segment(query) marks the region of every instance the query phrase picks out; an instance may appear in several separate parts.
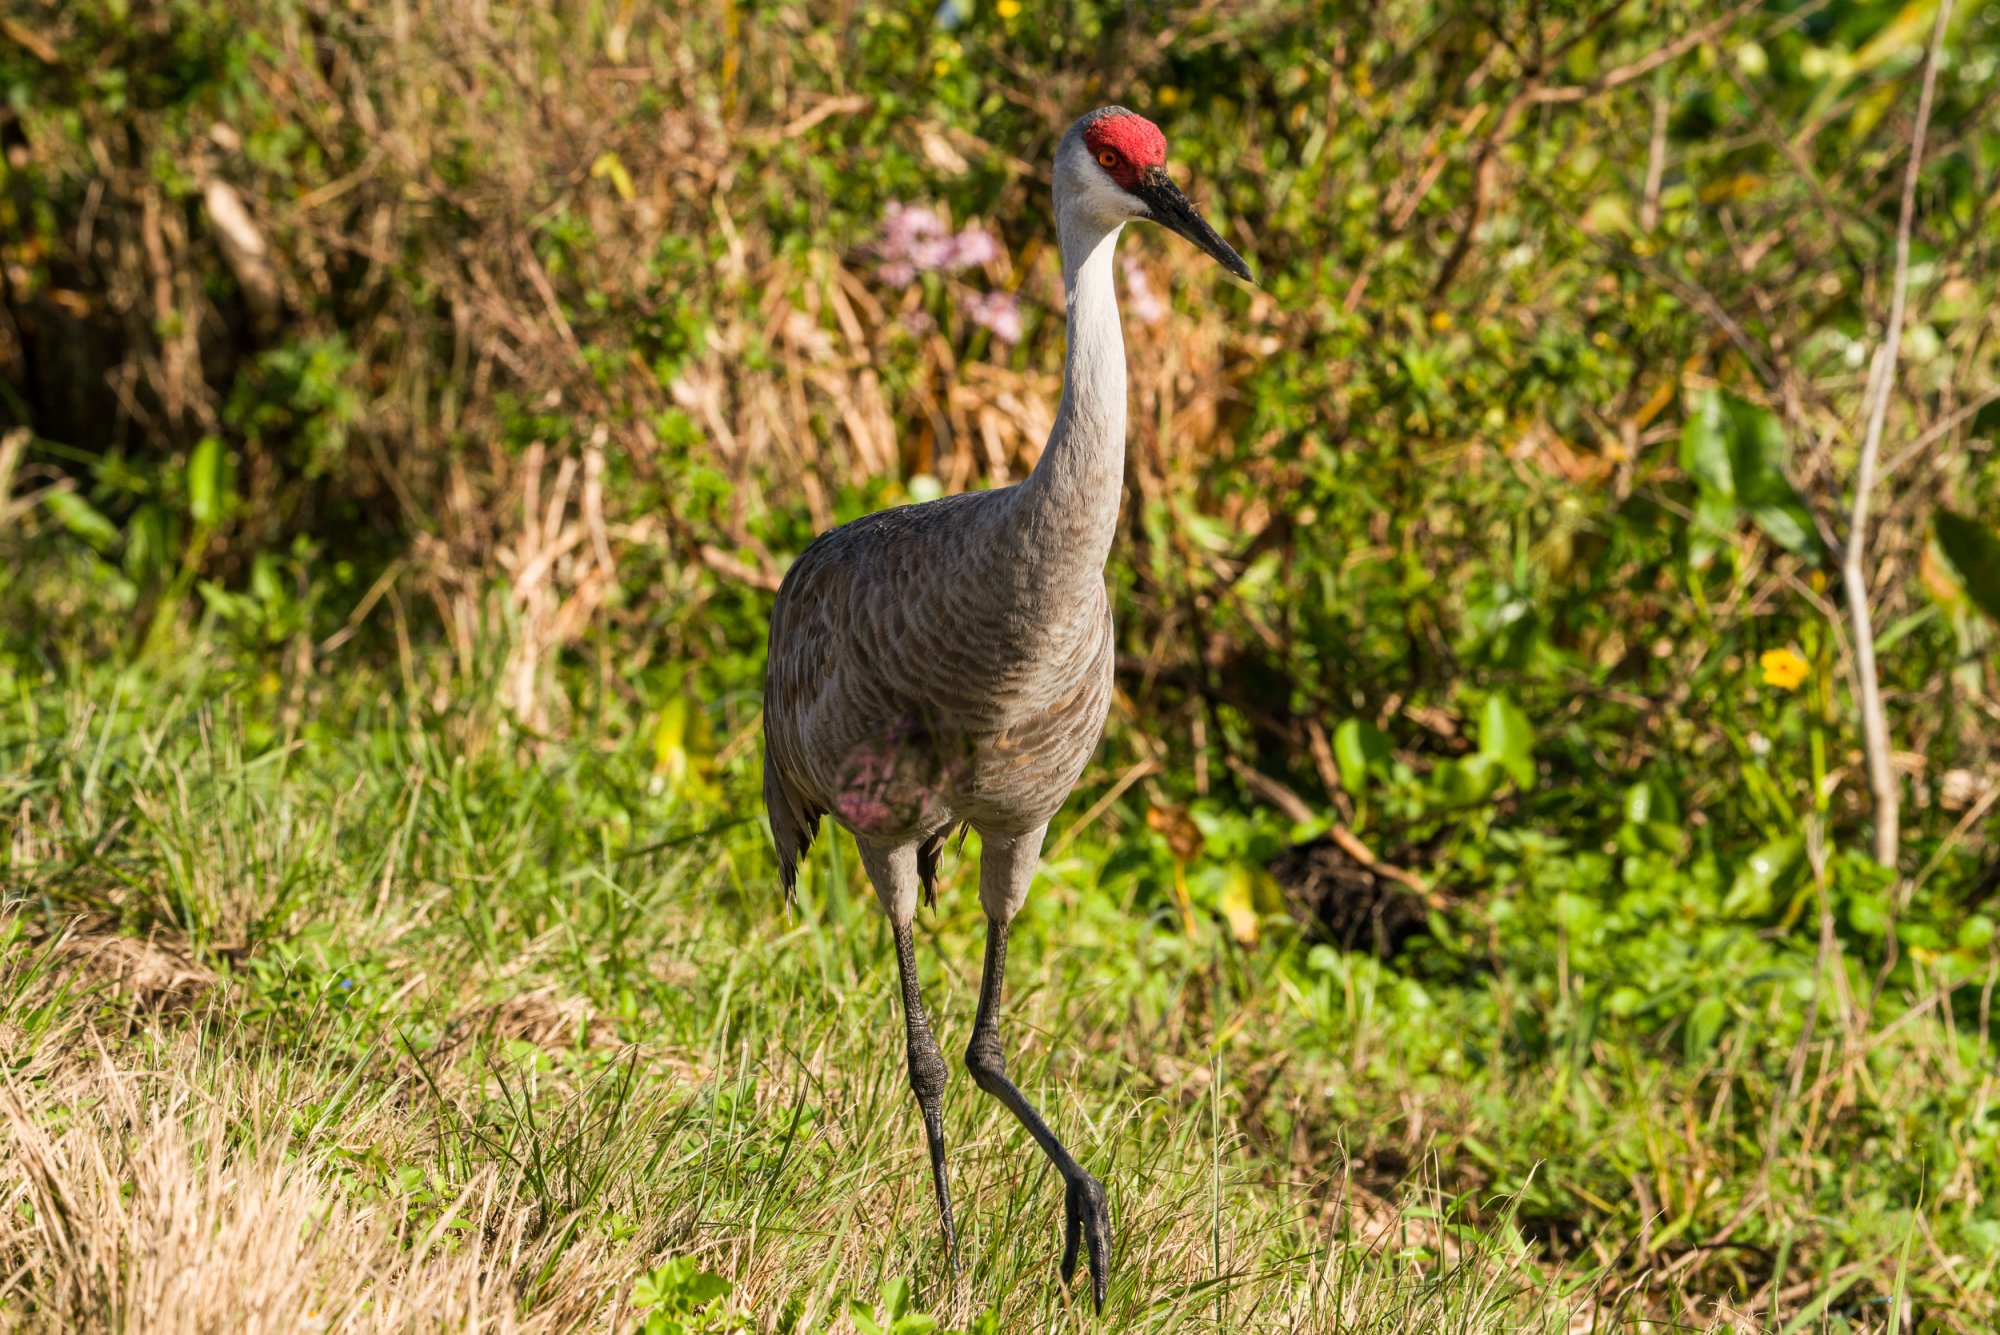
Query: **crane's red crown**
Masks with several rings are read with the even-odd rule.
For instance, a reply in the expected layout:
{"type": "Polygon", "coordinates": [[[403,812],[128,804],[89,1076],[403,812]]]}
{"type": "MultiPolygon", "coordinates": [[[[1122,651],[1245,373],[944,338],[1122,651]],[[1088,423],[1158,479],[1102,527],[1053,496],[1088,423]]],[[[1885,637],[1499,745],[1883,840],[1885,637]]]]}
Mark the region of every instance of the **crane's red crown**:
{"type": "Polygon", "coordinates": [[[1085,131],[1085,143],[1101,167],[1123,188],[1131,189],[1147,169],[1161,166],[1165,163],[1166,145],[1163,134],[1151,121],[1133,112],[1115,109],[1090,123],[1085,131]]]}

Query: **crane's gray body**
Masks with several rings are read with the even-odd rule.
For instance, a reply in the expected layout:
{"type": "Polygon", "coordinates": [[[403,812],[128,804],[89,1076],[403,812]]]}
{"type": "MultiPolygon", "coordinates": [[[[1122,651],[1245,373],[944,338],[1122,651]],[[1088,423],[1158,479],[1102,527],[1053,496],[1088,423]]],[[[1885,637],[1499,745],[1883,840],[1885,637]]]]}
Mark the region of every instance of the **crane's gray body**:
{"type": "Polygon", "coordinates": [[[1048,567],[1053,535],[1023,504],[1019,488],[957,496],[873,514],[825,534],[803,553],[784,580],[772,619],[766,702],[766,801],[788,884],[821,814],[829,814],[867,845],[933,845],[961,821],[988,837],[1022,836],[1045,826],[1072,790],[1101,734],[1112,686],[1112,625],[1100,567],[1081,580],[1048,567]]]}

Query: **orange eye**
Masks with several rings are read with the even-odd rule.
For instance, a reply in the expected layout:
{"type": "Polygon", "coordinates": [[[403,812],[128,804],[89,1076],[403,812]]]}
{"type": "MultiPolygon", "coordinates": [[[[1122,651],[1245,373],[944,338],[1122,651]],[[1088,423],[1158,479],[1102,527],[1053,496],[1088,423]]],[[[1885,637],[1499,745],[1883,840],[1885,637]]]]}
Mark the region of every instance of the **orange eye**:
{"type": "Polygon", "coordinates": [[[1097,159],[1102,166],[1109,168],[1117,166],[1120,162],[1120,158],[1117,152],[1108,149],[1099,153],[1097,159]]]}

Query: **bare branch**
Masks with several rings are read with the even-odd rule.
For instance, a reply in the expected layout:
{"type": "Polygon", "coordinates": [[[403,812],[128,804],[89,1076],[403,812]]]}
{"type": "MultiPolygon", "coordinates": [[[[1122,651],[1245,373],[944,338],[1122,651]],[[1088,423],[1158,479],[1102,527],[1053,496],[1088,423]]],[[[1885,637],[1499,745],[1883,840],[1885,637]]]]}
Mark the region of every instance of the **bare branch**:
{"type": "Polygon", "coordinates": [[[1952,0],[1941,0],[1929,44],[1904,180],[1896,241],[1890,310],[1867,390],[1864,434],[1855,483],[1855,494],[1843,562],[1843,577],[1853,634],[1863,739],[1874,806],[1874,854],[1877,861],[1893,869],[1897,864],[1900,842],[1900,794],[1893,766],[1888,729],[1877,670],[1865,559],[1868,516],[1889,400],[1894,390],[1907,291],[1910,248],[1916,197],[1942,44],[1953,6],[1952,0]]]}
{"type": "Polygon", "coordinates": [[[1648,158],[1639,220],[1642,233],[1650,234],[1657,228],[1660,215],[1660,196],[1664,177],[1669,119],[1672,101],[1667,89],[1655,87],[1653,101],[1653,117],[1649,141],[1648,158]]]}
{"type": "Polygon", "coordinates": [[[1680,37],[1625,65],[1608,72],[1596,80],[1585,84],[1546,86],[1530,89],[1526,95],[1531,102],[1543,104],[1576,102],[1619,87],[1641,77],[1706,42],[1757,7],[1761,0],[1740,0],[1740,2],[1706,24],[1691,29],[1680,37]]]}

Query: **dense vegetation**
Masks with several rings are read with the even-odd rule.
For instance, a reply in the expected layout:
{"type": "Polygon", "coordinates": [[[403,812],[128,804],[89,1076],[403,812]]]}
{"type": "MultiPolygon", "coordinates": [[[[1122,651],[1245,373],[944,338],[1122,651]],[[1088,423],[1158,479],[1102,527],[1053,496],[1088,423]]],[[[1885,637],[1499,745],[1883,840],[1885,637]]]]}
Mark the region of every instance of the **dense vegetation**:
{"type": "MultiPolygon", "coordinates": [[[[0,30],[0,1142],[21,1171],[0,1214],[0,1325],[53,1329],[371,1328],[1021,1330],[1089,1325],[1054,1284],[1060,1198],[1010,1121],[959,1077],[948,1102],[967,1271],[942,1273],[883,928],[836,840],[787,914],[756,810],[764,613],[787,561],[824,526],[889,503],[1019,479],[1037,455],[1057,396],[1063,321],[1044,164],[1076,113],[1115,100],[1158,119],[1189,188],[1260,277],[1253,289],[1143,226],[1122,243],[1132,395],[1114,718],[1022,924],[1008,1038],[1029,1089],[1112,1190],[1120,1227],[1111,1329],[1553,1329],[1677,1318],[1698,1328],[1985,1330],[2000,1316],[2000,1141],[1990,1000],[2000,973],[2000,357],[2000,3],[1205,0],[1201,3],[560,0],[8,0],[0,30]]],[[[965,856],[951,861],[923,957],[948,1052],[968,1025],[980,919],[965,856]]]]}

